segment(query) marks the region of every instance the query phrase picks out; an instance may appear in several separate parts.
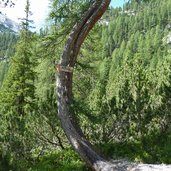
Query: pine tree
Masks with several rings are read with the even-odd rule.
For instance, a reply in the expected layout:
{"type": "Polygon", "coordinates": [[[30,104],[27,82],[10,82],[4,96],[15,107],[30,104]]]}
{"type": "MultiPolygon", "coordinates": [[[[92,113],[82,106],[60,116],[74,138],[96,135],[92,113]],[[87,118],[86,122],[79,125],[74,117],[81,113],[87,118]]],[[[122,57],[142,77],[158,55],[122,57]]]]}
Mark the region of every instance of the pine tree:
{"type": "Polygon", "coordinates": [[[31,129],[28,128],[33,124],[29,123],[29,122],[34,111],[35,107],[35,97],[34,93],[35,91],[34,84],[35,76],[34,67],[36,63],[35,59],[33,57],[33,53],[32,49],[34,40],[34,36],[29,30],[29,14],[30,4],[28,0],[27,1],[25,11],[26,17],[23,21],[22,26],[23,26],[19,36],[19,40],[16,46],[16,51],[15,55],[11,58],[9,70],[6,78],[3,84],[0,101],[1,111],[1,116],[4,120],[6,128],[6,133],[4,142],[7,149],[12,152],[17,160],[17,156],[22,157],[28,157],[24,154],[29,152],[28,149],[31,148],[31,141],[29,146],[29,144],[31,133],[31,129]]]}

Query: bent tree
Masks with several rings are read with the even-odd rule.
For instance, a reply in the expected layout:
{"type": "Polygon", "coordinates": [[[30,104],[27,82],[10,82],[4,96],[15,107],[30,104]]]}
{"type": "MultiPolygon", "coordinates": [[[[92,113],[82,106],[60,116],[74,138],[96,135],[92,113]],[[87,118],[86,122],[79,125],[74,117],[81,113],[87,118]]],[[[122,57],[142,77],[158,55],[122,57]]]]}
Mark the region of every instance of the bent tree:
{"type": "MultiPolygon", "coordinates": [[[[109,161],[104,158],[103,155],[96,151],[91,144],[86,138],[81,129],[74,115],[74,112],[72,107],[73,103],[72,81],[73,79],[73,69],[77,59],[78,54],[83,43],[86,37],[95,24],[101,17],[105,12],[110,4],[110,0],[95,0],[93,1],[81,1],[83,3],[89,2],[89,6],[81,13],[81,16],[78,21],[75,21],[75,24],[71,30],[65,45],[60,61],[56,66],[58,72],[56,85],[57,89],[58,103],[58,116],[61,122],[62,127],[69,141],[75,150],[80,156],[93,170],[100,171],[111,171],[118,170],[116,171],[131,170],[143,170],[151,168],[154,170],[167,170],[171,169],[169,166],[163,169],[162,166],[148,165],[138,165],[123,161],[109,161]]],[[[67,6],[67,3],[72,3],[72,1],[67,1],[65,5],[67,6]]],[[[75,0],[78,4],[80,1],[75,0]]]]}
{"type": "Polygon", "coordinates": [[[107,9],[110,3],[110,0],[96,0],[91,2],[87,11],[85,11],[80,20],[76,22],[71,31],[65,45],[63,52],[61,56],[60,62],[58,65],[57,89],[58,103],[58,115],[61,122],[62,128],[63,128],[68,139],[74,148],[80,155],[83,160],[94,170],[102,170],[107,163],[107,161],[98,153],[95,150],[92,146],[87,140],[81,130],[72,112],[74,111],[71,108],[73,102],[72,83],[73,77],[73,73],[71,69],[71,73],[65,69],[65,71],[59,68],[73,68],[76,62],[78,53],[79,53],[81,46],[85,39],[88,34],[95,24],[101,17],[107,9]]]}

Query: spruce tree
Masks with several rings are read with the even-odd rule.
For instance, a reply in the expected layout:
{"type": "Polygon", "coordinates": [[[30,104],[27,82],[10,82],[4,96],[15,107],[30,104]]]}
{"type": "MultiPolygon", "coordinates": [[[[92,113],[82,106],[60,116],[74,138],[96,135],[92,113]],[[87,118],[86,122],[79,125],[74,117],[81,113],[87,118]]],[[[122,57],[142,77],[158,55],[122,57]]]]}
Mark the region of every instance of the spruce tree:
{"type": "Polygon", "coordinates": [[[33,58],[33,54],[32,50],[34,37],[32,33],[30,32],[29,27],[29,23],[30,5],[29,0],[27,0],[26,6],[25,10],[26,16],[23,20],[22,24],[22,28],[19,35],[19,40],[16,46],[16,52],[10,61],[10,65],[8,73],[6,78],[3,84],[2,91],[0,95],[0,102],[1,110],[0,117],[4,120],[6,129],[4,137],[4,145],[6,149],[10,152],[10,151],[14,154],[15,158],[20,157],[27,157],[25,154],[30,152],[31,146],[29,143],[31,134],[31,129],[28,128],[32,126],[31,125],[30,120],[33,114],[35,107],[35,99],[34,90],[35,92],[34,84],[35,76],[34,67],[36,62],[33,58]]]}

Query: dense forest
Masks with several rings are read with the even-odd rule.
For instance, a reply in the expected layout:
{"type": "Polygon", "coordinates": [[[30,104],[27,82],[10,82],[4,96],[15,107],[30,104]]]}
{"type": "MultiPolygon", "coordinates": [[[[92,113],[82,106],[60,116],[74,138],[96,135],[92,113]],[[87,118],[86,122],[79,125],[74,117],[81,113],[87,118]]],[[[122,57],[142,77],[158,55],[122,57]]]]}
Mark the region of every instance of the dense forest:
{"type": "Polygon", "coordinates": [[[3,80],[6,73],[7,73],[8,65],[10,58],[11,57],[14,55],[15,51],[15,47],[14,47],[17,42],[17,35],[14,34],[8,31],[7,32],[1,33],[0,34],[0,72],[1,70],[0,75],[0,86],[1,88],[2,82],[3,80]]]}
{"type": "MultiPolygon", "coordinates": [[[[77,61],[74,67],[73,87],[74,101],[71,107],[75,117],[78,121],[83,132],[91,143],[105,155],[113,159],[125,159],[133,162],[152,163],[160,163],[171,164],[171,0],[142,1],[132,0],[124,4],[123,8],[116,8],[110,7],[98,22],[85,40],[79,53],[77,61]]],[[[49,16],[50,23],[48,27],[40,30],[39,33],[32,32],[30,27],[29,12],[29,1],[27,1],[26,12],[26,18],[23,20],[22,27],[19,34],[7,32],[0,33],[0,171],[66,171],[79,171],[90,170],[74,151],[67,139],[61,127],[60,121],[57,116],[57,106],[58,100],[56,96],[55,78],[58,74],[54,66],[58,63],[66,40],[73,23],[80,17],[78,11],[81,13],[91,1],[86,1],[74,8],[72,14],[66,14],[65,10],[59,11],[59,1],[55,0],[52,4],[49,16]]]]}

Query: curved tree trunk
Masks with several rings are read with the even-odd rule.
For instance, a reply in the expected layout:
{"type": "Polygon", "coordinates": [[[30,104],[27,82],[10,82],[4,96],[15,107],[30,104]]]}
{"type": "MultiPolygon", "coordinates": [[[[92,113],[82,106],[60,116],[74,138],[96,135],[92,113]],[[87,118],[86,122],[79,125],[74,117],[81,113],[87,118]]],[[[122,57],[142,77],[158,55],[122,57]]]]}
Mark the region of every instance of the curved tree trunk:
{"type": "Polygon", "coordinates": [[[89,32],[95,24],[101,17],[107,9],[110,3],[110,0],[95,0],[88,10],[83,16],[82,18],[73,28],[66,43],[60,62],[58,66],[57,90],[58,102],[58,116],[61,122],[62,127],[68,139],[74,148],[79,154],[84,161],[94,170],[99,171],[125,170],[129,170],[135,166],[135,165],[122,161],[109,162],[98,152],[96,151],[90,143],[85,137],[74,116],[70,107],[72,104],[73,95],[72,97],[72,82],[73,74],[71,69],[70,71],[59,69],[62,68],[67,68],[74,67],[81,46],[89,32]]]}
{"type": "MultiPolygon", "coordinates": [[[[68,139],[74,148],[80,155],[83,160],[92,168],[95,170],[101,170],[102,168],[101,164],[108,162],[98,153],[97,153],[90,143],[86,139],[75,118],[70,107],[72,103],[72,81],[73,73],[65,71],[59,69],[58,72],[57,86],[58,104],[58,115],[60,119],[62,127],[63,128],[68,139]]],[[[74,67],[78,53],[82,44],[89,32],[93,27],[95,23],[99,20],[108,7],[111,0],[96,0],[90,7],[86,13],[85,13],[80,22],[76,24],[70,34],[65,46],[63,53],[61,57],[60,64],[61,68],[74,67]]]]}

